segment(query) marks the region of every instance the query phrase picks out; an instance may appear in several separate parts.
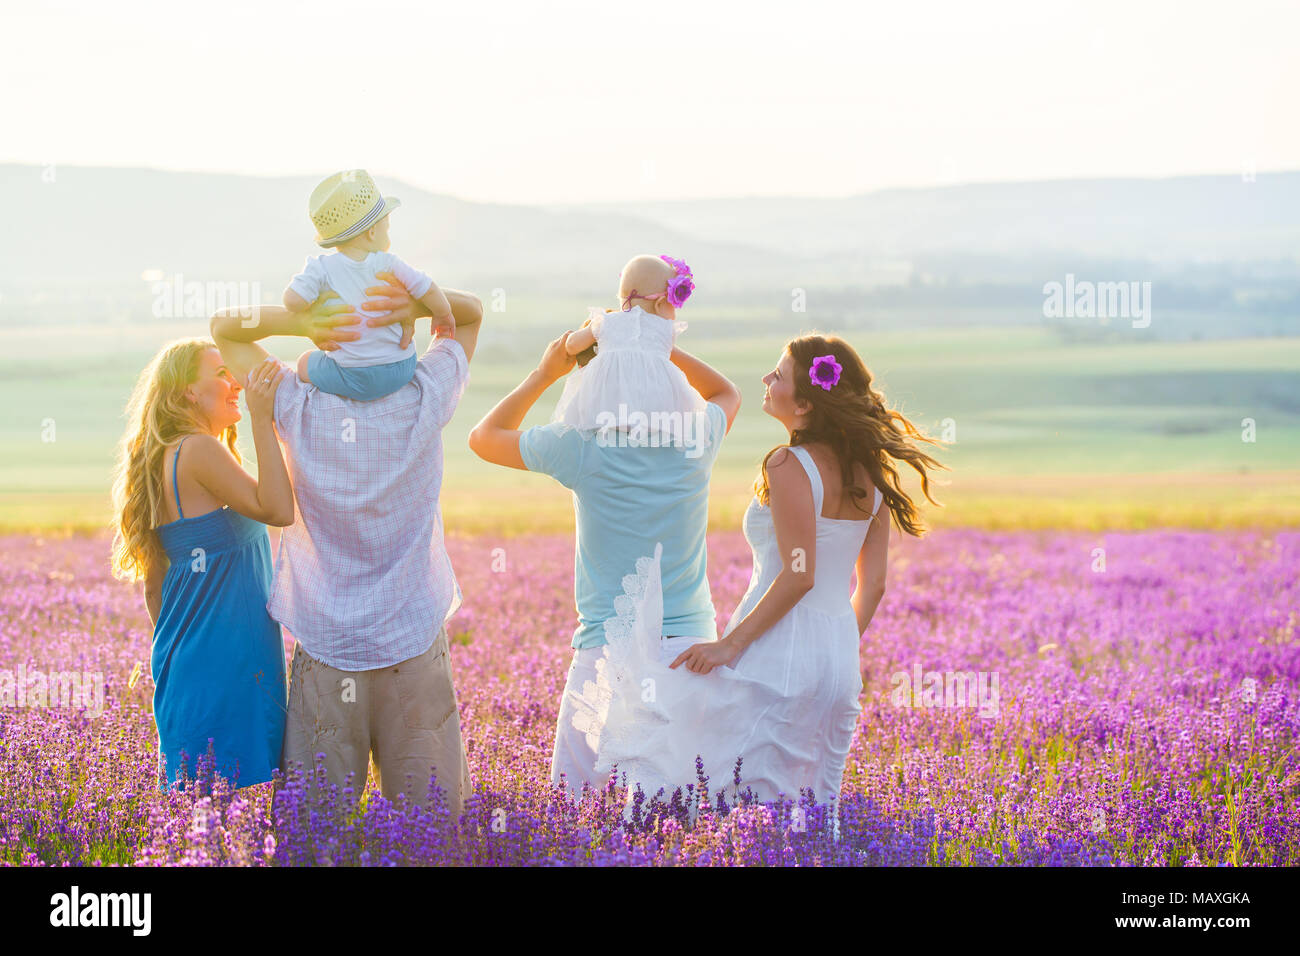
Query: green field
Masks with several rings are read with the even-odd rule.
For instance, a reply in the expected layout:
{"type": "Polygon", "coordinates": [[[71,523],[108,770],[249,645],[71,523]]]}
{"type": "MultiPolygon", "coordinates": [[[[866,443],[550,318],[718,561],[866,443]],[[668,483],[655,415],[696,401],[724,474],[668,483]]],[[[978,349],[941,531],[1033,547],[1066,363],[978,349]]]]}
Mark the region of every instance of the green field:
{"type": "MultiPolygon", "coordinates": [[[[937,456],[952,467],[936,495],[948,507],[930,514],[935,523],[1006,527],[1051,527],[1300,525],[1300,338],[1070,344],[1046,327],[991,327],[912,331],[840,330],[862,353],[889,401],[936,437],[950,418],[957,440],[937,456]],[[1242,441],[1244,418],[1255,420],[1256,441],[1242,441]]],[[[206,334],[203,321],[189,323],[94,325],[7,332],[10,346],[0,365],[0,528],[83,527],[106,522],[112,457],[123,427],[122,410],[136,375],[159,346],[173,337],[206,334]]],[[[466,435],[479,418],[527,373],[548,337],[582,321],[580,303],[512,302],[509,313],[488,314],[469,389],[445,437],[447,461],[444,500],[448,530],[545,529],[568,526],[572,511],[567,491],[543,478],[486,465],[467,451],[466,435]]],[[[745,406],[722,451],[714,481],[714,523],[735,527],[761,456],[785,437],[779,425],[761,413],[762,377],[776,362],[785,339],[800,332],[737,310],[717,316],[696,317],[679,343],[730,375],[744,391],[745,406]]],[[[556,385],[525,423],[545,423],[559,394],[556,385]]],[[[268,342],[275,353],[290,359],[305,347],[305,339],[268,342]]]]}

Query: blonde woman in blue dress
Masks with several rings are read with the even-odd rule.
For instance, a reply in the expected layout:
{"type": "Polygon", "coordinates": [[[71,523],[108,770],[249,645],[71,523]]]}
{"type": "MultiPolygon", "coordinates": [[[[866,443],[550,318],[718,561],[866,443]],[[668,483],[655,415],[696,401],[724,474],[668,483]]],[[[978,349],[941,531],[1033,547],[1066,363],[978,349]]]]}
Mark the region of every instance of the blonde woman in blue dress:
{"type": "Polygon", "coordinates": [[[739,791],[769,802],[782,794],[797,801],[805,788],[822,804],[837,800],[861,705],[860,642],[885,591],[890,517],[907,534],[924,534],[915,506],[903,490],[895,462],[904,462],[919,472],[923,491],[932,504],[926,468],[944,467],[916,444],[929,441],[899,411],[887,409],[860,357],[843,339],[813,335],[790,341],[765,382],[763,409],[789,431],[789,442],[767,454],[742,526],[754,558],[750,585],[719,641],[695,643],[666,664],[660,653],[660,550],[638,561],[636,572],[625,577],[619,620],[607,623],[608,650],[598,678],[606,704],[595,769],[606,773],[615,767],[650,797],[662,787],[665,799],[695,779],[695,757],[702,757],[713,794],[726,790],[734,801],[733,766],[742,757],[739,791]]]}
{"type": "Polygon", "coordinates": [[[266,524],[285,526],[295,521],[294,495],[271,419],[274,397],[285,368],[272,358],[251,371],[245,384],[235,380],[212,341],[191,338],[164,347],[140,376],[128,409],[128,429],[122,441],[114,495],[118,519],[112,559],[114,573],[123,580],[144,582],[146,609],[154,626],[151,657],[154,714],[159,740],[158,773],[160,790],[212,781],[200,768],[211,745],[214,762],[209,773],[239,787],[268,782],[279,764],[286,718],[285,652],[279,625],[266,612],[272,568],[266,524]],[[236,440],[240,392],[248,405],[259,468],[255,479],[241,465],[236,440]]]}

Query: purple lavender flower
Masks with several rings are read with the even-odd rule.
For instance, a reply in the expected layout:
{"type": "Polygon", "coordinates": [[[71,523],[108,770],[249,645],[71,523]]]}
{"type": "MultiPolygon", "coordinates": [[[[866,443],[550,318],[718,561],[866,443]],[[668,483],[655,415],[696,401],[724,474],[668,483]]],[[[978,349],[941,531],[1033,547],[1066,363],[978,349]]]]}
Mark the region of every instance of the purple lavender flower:
{"type": "MultiPolygon", "coordinates": [[[[1300,605],[1300,535],[1293,530],[1200,532],[1030,533],[942,528],[926,541],[903,539],[891,589],[858,653],[865,673],[864,702],[836,807],[811,790],[771,802],[753,794],[745,765],[685,765],[666,791],[633,793],[630,820],[623,811],[628,773],[612,773],[609,787],[551,788],[548,774],[557,700],[572,627],[572,535],[518,536],[512,575],[495,574],[486,555],[497,539],[458,536],[447,541],[463,589],[478,596],[455,616],[454,665],[473,788],[459,817],[451,815],[431,774],[432,807],[384,799],[365,776],[333,786],[320,765],[291,766],[271,783],[233,790],[201,754],[189,755],[194,785],[159,791],[151,678],[126,678],[149,655],[151,628],[138,592],[107,577],[105,537],[0,536],[0,752],[0,865],[408,866],[413,865],[800,865],[1295,866],[1300,860],[1294,821],[1300,818],[1300,654],[1294,608],[1300,605]],[[892,675],[912,671],[919,648],[924,671],[996,673],[1003,697],[995,714],[953,701],[925,703],[923,678],[900,704],[892,675]],[[65,705],[31,703],[49,673],[73,670],[105,674],[103,713],[95,719],[65,705]],[[1091,551],[1105,546],[1105,574],[1093,570],[1091,551]],[[501,693],[503,673],[511,674],[512,693],[501,693]]],[[[709,583],[718,609],[733,608],[750,583],[750,551],[738,530],[709,534],[709,583]]]]}

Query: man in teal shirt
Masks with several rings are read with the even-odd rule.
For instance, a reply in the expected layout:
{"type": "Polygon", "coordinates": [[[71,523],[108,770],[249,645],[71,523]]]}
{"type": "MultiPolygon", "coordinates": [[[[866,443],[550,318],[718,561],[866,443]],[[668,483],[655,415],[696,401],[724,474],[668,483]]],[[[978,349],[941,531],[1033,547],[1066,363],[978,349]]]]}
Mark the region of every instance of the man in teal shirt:
{"type": "Polygon", "coordinates": [[[622,592],[622,577],[634,571],[637,558],[653,554],[656,543],[663,542],[661,571],[664,605],[664,654],[668,660],[699,640],[716,640],[716,617],[709,590],[705,544],[710,473],[723,439],[740,407],[740,390],[709,365],[674,347],[671,359],[707,403],[710,443],[703,452],[686,446],[603,441],[561,423],[519,430],[521,422],[540,396],[575,366],[575,359],[566,352],[567,333],[549,345],[538,367],[471,431],[469,447],[485,461],[550,475],[573,492],[576,524],[575,595],[579,621],[573,640],[574,651],[559,712],[552,763],[552,783],[558,785],[562,775],[576,794],[586,782],[599,789],[606,782],[595,777],[595,740],[585,732],[583,683],[596,680],[595,663],[602,655],[605,621],[615,616],[614,600],[622,592]]]}

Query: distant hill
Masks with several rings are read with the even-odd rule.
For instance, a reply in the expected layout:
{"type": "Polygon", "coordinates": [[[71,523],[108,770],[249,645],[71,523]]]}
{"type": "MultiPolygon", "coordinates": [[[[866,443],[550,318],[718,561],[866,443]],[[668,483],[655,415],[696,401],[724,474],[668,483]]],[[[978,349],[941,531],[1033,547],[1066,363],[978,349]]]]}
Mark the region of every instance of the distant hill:
{"type": "MultiPolygon", "coordinates": [[[[276,280],[277,296],[308,255],[319,254],[306,206],[310,192],[322,176],[272,178],[121,168],[56,167],[53,182],[44,182],[41,167],[0,165],[0,188],[11,223],[22,224],[0,235],[0,282],[43,283],[124,279],[134,282],[146,268],[214,280],[276,280]]],[[[465,202],[380,178],[380,189],[403,200],[392,221],[393,249],[443,283],[453,285],[507,284],[524,280],[543,291],[604,290],[629,256],[645,250],[684,249],[727,270],[777,262],[779,254],[744,247],[742,243],[697,240],[663,225],[615,211],[556,211],[540,208],[465,202]]]]}
{"type": "Polygon", "coordinates": [[[754,244],[800,256],[908,257],[925,254],[1025,257],[1044,254],[1120,259],[1235,261],[1300,257],[1300,172],[1261,174],[1251,183],[1238,176],[1201,176],[1151,180],[1121,179],[966,185],[920,189],[894,189],[837,199],[747,198],[639,204],[605,204],[568,207],[575,211],[632,213],[692,235],[754,244]]]}
{"type": "MultiPolygon", "coordinates": [[[[888,190],[837,199],[763,198],[539,207],[468,202],[381,178],[380,188],[403,199],[392,225],[393,249],[449,287],[594,303],[610,300],[619,267],[632,253],[658,251],[688,258],[700,279],[699,304],[762,310],[779,323],[795,289],[818,290],[817,302],[837,321],[897,322],[900,311],[933,325],[979,321],[1033,321],[1042,314],[1043,284],[1071,273],[1096,281],[1152,281],[1162,307],[1208,315],[1191,334],[1288,334],[1300,317],[1300,172],[1260,174],[1253,183],[1236,176],[1066,181],[888,190]]],[[[277,178],[125,168],[56,167],[51,182],[37,166],[0,165],[0,190],[11,227],[0,234],[0,323],[24,322],[35,308],[48,320],[148,315],[147,270],[208,282],[257,282],[271,301],[316,248],[306,206],[317,175],[277,178]]]]}

